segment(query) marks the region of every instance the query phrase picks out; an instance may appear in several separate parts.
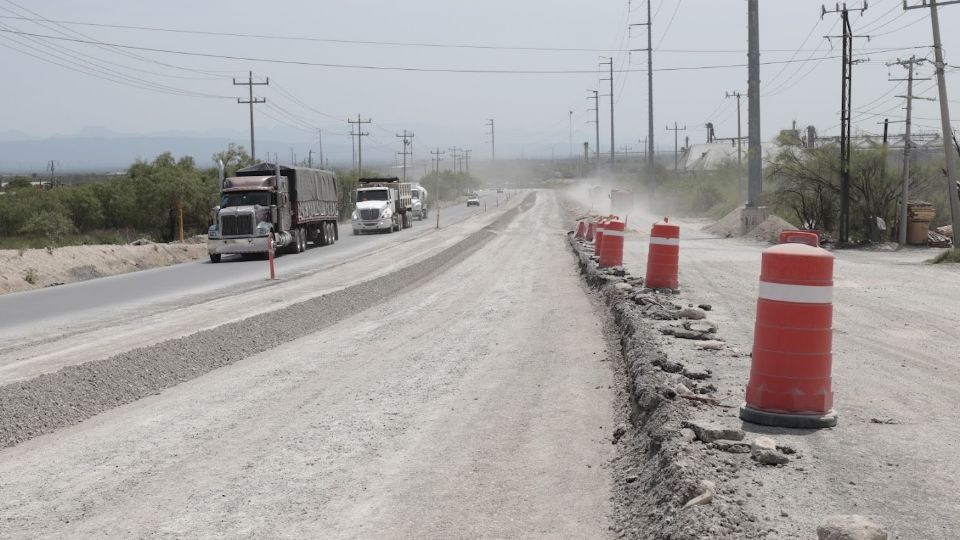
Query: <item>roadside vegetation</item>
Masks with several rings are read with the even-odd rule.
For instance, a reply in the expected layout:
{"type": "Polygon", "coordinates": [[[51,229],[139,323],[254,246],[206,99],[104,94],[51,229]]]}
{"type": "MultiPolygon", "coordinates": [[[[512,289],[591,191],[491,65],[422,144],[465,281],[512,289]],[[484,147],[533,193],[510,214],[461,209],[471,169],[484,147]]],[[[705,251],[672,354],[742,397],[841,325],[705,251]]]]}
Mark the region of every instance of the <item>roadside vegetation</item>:
{"type": "Polygon", "coordinates": [[[930,261],[932,264],[951,263],[960,263],[960,248],[953,248],[955,249],[948,250],[941,253],[930,261]]]}
{"type": "MultiPolygon", "coordinates": [[[[774,214],[798,227],[821,230],[835,237],[839,225],[841,180],[838,144],[808,148],[786,143],[775,156],[765,164],[763,204],[774,214]]],[[[612,180],[613,185],[636,190],[648,199],[647,207],[672,215],[708,217],[718,220],[743,204],[746,198],[747,180],[746,159],[742,167],[733,159],[710,171],[675,171],[658,165],[656,186],[650,186],[642,164],[634,164],[632,169],[618,173],[612,180]]],[[[850,212],[850,236],[854,243],[896,241],[899,224],[902,170],[899,155],[893,155],[878,144],[873,147],[853,149],[851,157],[850,212]]],[[[936,207],[936,217],[931,227],[949,224],[950,212],[942,172],[942,159],[929,158],[915,162],[911,168],[911,201],[929,202],[936,207]]]]}

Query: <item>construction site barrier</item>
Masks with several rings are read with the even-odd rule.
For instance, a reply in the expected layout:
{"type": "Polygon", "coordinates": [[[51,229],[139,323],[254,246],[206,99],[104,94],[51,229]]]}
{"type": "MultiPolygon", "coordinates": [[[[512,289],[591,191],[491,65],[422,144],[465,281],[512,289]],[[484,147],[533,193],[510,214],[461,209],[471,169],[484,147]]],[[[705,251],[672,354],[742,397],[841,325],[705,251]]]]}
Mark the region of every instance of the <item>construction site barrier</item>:
{"type": "Polygon", "coordinates": [[[602,248],[599,254],[599,259],[598,263],[600,267],[609,267],[622,266],[623,262],[624,235],[625,231],[625,223],[618,220],[611,220],[604,227],[602,248]]]}
{"type": "Polygon", "coordinates": [[[594,236],[594,252],[598,257],[601,252],[606,223],[606,219],[600,219],[597,224],[594,236]]]}
{"type": "Polygon", "coordinates": [[[574,237],[576,239],[581,239],[586,237],[587,230],[585,221],[578,221],[577,228],[574,237]]]}
{"type": "Polygon", "coordinates": [[[666,216],[663,221],[654,224],[651,230],[645,282],[646,287],[654,289],[670,289],[675,290],[679,289],[678,273],[679,269],[679,243],[680,231],[679,226],[670,223],[666,216]]]}
{"type": "Polygon", "coordinates": [[[589,242],[594,242],[597,224],[595,220],[588,222],[587,229],[586,237],[585,239],[589,242]]]}
{"type": "Polygon", "coordinates": [[[270,233],[268,240],[268,259],[269,265],[270,279],[272,280],[276,279],[275,262],[275,246],[273,233],[270,233]]]}
{"type": "Polygon", "coordinates": [[[763,251],[750,379],[747,386],[745,403],[740,410],[741,420],[762,425],[793,428],[819,428],[836,426],[837,416],[833,409],[832,370],[832,333],[833,255],[819,246],[819,235],[806,231],[786,231],[779,237],[784,243],[763,251]]]}

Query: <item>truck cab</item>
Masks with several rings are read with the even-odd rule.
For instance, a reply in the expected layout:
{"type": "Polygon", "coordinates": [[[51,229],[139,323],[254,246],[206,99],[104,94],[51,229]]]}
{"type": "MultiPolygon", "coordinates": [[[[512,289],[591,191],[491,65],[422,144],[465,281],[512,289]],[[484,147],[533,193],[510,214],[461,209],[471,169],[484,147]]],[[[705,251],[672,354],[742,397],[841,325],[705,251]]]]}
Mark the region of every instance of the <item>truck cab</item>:
{"type": "Polygon", "coordinates": [[[360,178],[360,186],[354,194],[355,208],[352,214],[352,228],[355,235],[370,231],[386,231],[390,233],[412,226],[413,205],[411,194],[411,185],[407,183],[402,183],[396,178],[360,178]]]}
{"type": "Polygon", "coordinates": [[[419,185],[413,185],[411,189],[413,216],[421,220],[426,219],[428,212],[428,202],[427,198],[428,194],[426,189],[419,185]]]}

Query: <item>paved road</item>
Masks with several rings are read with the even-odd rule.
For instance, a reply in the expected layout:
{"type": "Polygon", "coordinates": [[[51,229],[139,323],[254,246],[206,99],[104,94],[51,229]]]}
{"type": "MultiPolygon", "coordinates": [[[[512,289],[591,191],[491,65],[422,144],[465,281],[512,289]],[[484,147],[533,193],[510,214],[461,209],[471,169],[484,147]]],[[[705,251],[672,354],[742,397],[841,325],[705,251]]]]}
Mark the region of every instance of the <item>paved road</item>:
{"type": "MultiPolygon", "coordinates": [[[[238,256],[225,257],[223,263],[215,265],[206,261],[184,264],[108,277],[49,288],[0,296],[0,328],[13,332],[70,321],[83,317],[91,318],[114,310],[220,291],[241,288],[246,284],[263,280],[267,273],[267,264],[261,260],[245,260],[238,256]]],[[[415,221],[414,226],[399,233],[353,236],[348,225],[341,229],[340,240],[332,246],[313,247],[303,254],[279,256],[276,261],[278,273],[285,275],[341,262],[355,256],[432,232],[435,226],[435,213],[426,222],[415,221]]],[[[458,205],[441,210],[441,226],[447,226],[476,215],[484,209],[458,205]]],[[[480,200],[491,208],[497,204],[497,193],[485,192],[480,200]]]]}
{"type": "Polygon", "coordinates": [[[108,411],[78,425],[0,451],[0,517],[5,537],[118,537],[471,538],[606,538],[610,484],[605,464],[611,456],[612,378],[594,305],[586,298],[568,251],[553,193],[541,193],[536,204],[472,255],[427,282],[331,326],[137,402],[108,411]]]}

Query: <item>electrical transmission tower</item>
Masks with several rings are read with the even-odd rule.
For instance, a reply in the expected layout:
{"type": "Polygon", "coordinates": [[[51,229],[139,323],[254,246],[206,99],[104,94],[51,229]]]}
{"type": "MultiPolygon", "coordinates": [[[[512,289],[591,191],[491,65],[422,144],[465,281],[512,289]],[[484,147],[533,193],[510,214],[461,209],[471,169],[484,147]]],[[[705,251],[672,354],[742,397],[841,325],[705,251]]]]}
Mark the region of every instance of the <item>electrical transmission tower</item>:
{"type": "Polygon", "coordinates": [[[238,98],[238,104],[249,104],[250,130],[250,140],[251,160],[255,162],[256,158],[254,126],[254,104],[266,103],[266,98],[259,97],[254,99],[253,92],[253,87],[260,85],[269,85],[269,76],[262,82],[254,82],[252,75],[252,70],[248,74],[248,80],[245,82],[238,81],[235,77],[233,80],[233,85],[238,86],[248,86],[248,100],[238,98]]]}
{"type": "Polygon", "coordinates": [[[362,131],[362,126],[365,124],[371,124],[372,120],[368,118],[367,120],[361,120],[361,117],[358,113],[357,120],[348,119],[347,121],[351,128],[351,136],[357,136],[357,169],[358,175],[362,175],[362,138],[370,135],[369,132],[362,131]],[[355,125],[358,127],[355,133],[353,127],[355,125]]]}

